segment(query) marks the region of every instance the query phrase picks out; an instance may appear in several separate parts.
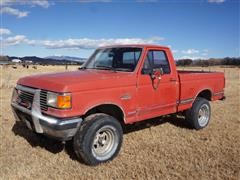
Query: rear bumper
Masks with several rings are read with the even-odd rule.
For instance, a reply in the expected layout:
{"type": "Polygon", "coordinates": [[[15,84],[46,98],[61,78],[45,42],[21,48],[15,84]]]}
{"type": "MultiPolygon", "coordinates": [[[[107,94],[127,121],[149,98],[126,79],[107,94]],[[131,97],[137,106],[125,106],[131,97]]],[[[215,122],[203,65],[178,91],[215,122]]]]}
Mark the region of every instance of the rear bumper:
{"type": "MultiPolygon", "coordinates": [[[[38,133],[41,133],[59,140],[70,140],[76,133],[82,121],[82,118],[68,118],[62,119],[54,117],[52,117],[42,114],[40,107],[39,98],[40,100],[40,91],[35,89],[34,93],[34,97],[32,106],[31,110],[19,105],[19,104],[13,101],[12,102],[11,104],[13,113],[17,121],[24,121],[29,129],[30,129],[38,133]]],[[[21,89],[21,86],[17,87],[21,89]]]]}
{"type": "Polygon", "coordinates": [[[226,98],[224,94],[224,91],[219,91],[221,92],[217,92],[213,93],[213,100],[225,100],[226,98]]]}

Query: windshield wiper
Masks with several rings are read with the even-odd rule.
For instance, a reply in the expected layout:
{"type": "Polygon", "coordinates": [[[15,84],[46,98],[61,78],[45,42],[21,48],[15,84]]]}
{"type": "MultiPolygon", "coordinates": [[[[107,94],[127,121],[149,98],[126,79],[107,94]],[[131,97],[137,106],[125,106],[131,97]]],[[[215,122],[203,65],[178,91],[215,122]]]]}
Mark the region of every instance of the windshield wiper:
{"type": "Polygon", "coordinates": [[[115,68],[116,71],[120,71],[131,72],[133,70],[126,68],[115,68]]]}
{"type": "Polygon", "coordinates": [[[110,70],[115,71],[115,69],[113,67],[101,65],[97,65],[96,68],[97,69],[110,70]]]}

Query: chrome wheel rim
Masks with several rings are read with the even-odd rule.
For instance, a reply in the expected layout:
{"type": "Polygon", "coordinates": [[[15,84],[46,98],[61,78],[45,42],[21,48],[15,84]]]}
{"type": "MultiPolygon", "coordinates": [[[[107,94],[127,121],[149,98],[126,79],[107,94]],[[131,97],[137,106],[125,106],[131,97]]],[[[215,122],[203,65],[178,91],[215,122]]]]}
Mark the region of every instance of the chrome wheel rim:
{"type": "Polygon", "coordinates": [[[118,144],[118,135],[115,128],[111,126],[104,126],[98,130],[95,134],[92,145],[92,150],[93,156],[97,159],[102,161],[111,158],[111,157],[115,152],[117,148],[118,144]]]}
{"type": "Polygon", "coordinates": [[[200,108],[198,114],[198,121],[200,126],[202,127],[206,126],[209,120],[210,114],[209,106],[207,104],[203,104],[200,108]]]}

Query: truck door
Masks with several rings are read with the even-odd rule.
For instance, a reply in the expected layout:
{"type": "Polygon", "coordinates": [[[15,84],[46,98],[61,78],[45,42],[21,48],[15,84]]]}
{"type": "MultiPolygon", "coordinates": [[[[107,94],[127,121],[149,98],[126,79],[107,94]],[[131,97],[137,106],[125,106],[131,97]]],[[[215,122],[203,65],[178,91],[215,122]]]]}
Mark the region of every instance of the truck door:
{"type": "Polygon", "coordinates": [[[144,59],[144,63],[140,73],[139,72],[137,89],[138,103],[137,113],[138,117],[137,119],[140,120],[176,112],[176,108],[178,92],[178,84],[176,70],[171,68],[170,64],[168,60],[166,52],[164,50],[154,49],[149,49],[146,54],[144,59]],[[161,69],[163,73],[161,76],[161,79],[153,79],[150,74],[155,70],[153,69],[161,69]]]}

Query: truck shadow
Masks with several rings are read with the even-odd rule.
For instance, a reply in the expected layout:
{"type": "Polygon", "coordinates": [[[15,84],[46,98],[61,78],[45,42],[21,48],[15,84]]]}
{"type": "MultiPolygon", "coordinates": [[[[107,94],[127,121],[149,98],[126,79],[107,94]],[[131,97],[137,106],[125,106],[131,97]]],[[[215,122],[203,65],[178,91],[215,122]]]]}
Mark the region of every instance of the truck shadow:
{"type": "Polygon", "coordinates": [[[177,127],[188,129],[192,129],[188,123],[183,116],[181,116],[173,114],[174,115],[170,115],[159,117],[154,118],[145,120],[143,121],[128,125],[125,125],[124,130],[124,134],[128,134],[129,133],[134,132],[148,128],[156,126],[163,124],[168,123],[177,127]]]}
{"type": "Polygon", "coordinates": [[[27,128],[24,122],[17,121],[12,128],[12,130],[14,133],[14,134],[23,138],[33,147],[37,147],[38,146],[44,148],[49,151],[55,154],[62,151],[64,148],[64,146],[60,142],[50,138],[48,138],[43,135],[35,133],[27,128]]]}
{"type": "MultiPolygon", "coordinates": [[[[65,143],[52,139],[40,134],[37,134],[28,129],[23,122],[16,122],[12,128],[13,133],[17,136],[19,136],[23,138],[33,147],[41,147],[54,154],[56,154],[64,150],[70,157],[73,160],[77,160],[81,162],[79,163],[83,163],[83,161],[78,159],[74,152],[73,148],[72,141],[68,141],[65,143]]],[[[152,127],[160,125],[165,123],[169,123],[177,127],[190,129],[190,128],[184,117],[173,115],[169,115],[167,116],[150,119],[140,122],[129,125],[125,125],[124,128],[124,134],[126,134],[134,132],[152,127]]]]}
{"type": "Polygon", "coordinates": [[[72,160],[77,160],[81,163],[83,164],[83,160],[79,160],[75,154],[73,148],[72,141],[68,141],[64,143],[50,138],[45,136],[44,135],[35,133],[27,128],[24,122],[21,122],[17,121],[12,128],[12,132],[17,136],[19,136],[23,138],[33,147],[39,147],[43,148],[52,153],[55,154],[62,152],[63,150],[69,155],[72,160]]]}

